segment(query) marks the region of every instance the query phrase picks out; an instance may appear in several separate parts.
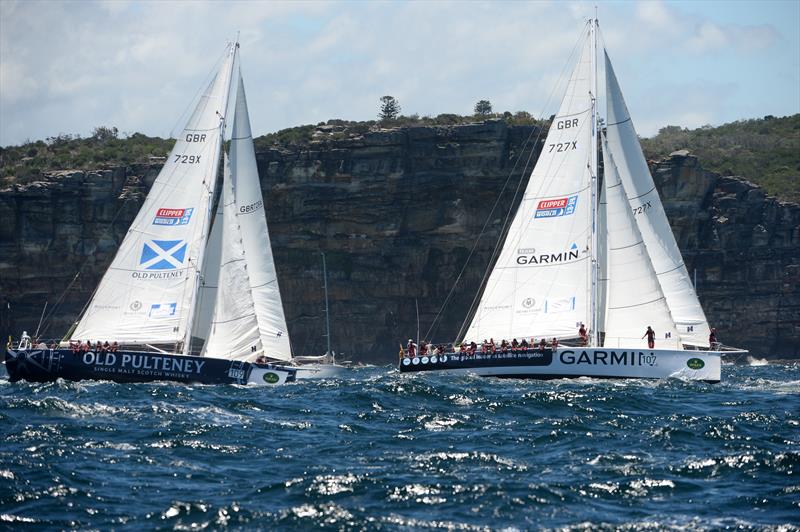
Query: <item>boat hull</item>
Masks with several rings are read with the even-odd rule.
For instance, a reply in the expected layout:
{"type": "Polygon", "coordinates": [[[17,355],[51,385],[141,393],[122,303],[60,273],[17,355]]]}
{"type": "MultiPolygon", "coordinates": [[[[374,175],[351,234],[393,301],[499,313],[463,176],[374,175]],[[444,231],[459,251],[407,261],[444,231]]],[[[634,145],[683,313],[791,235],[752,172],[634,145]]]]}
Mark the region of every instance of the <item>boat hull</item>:
{"type": "Polygon", "coordinates": [[[550,348],[542,350],[531,350],[519,353],[468,356],[460,353],[401,359],[399,368],[402,373],[426,372],[508,378],[554,379],[583,377],[602,378],[642,378],[646,379],[677,378],[689,380],[698,380],[715,383],[721,380],[721,353],[708,351],[667,350],[653,349],[562,348],[554,352],[550,348]]]}
{"type": "Polygon", "coordinates": [[[217,358],[131,351],[107,352],[76,352],[66,349],[35,349],[23,351],[7,350],[5,357],[6,367],[10,381],[52,382],[60,378],[71,381],[92,380],[103,380],[126,383],[164,381],[210,384],[241,384],[278,385],[295,380],[296,372],[294,368],[272,365],[263,365],[217,358]]]}

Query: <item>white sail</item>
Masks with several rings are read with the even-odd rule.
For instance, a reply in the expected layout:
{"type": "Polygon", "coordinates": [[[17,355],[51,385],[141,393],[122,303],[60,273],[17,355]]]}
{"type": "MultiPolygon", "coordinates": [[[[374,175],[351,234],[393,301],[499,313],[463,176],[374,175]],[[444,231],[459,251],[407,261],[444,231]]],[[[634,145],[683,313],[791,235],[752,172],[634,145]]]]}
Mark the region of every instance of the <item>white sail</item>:
{"type": "MultiPolygon", "coordinates": [[[[192,338],[203,341],[207,340],[214,312],[217,292],[219,285],[219,272],[221,261],[223,228],[224,224],[224,199],[219,198],[216,211],[207,243],[203,264],[201,270],[200,285],[197,298],[196,316],[193,322],[192,338]]],[[[194,345],[192,351],[195,351],[194,345]]]]}
{"type": "Polygon", "coordinates": [[[78,340],[110,340],[133,344],[184,342],[193,310],[198,274],[198,265],[202,262],[208,227],[210,202],[213,198],[222,139],[223,116],[226,111],[234,53],[232,45],[219,71],[201,98],[152,187],[120,247],[71,337],[78,340]]]}
{"type": "Polygon", "coordinates": [[[241,230],[249,277],[264,353],[270,358],[278,360],[290,360],[292,356],[290,341],[281,298],[268,230],[264,205],[256,161],[243,82],[240,74],[239,79],[230,149],[231,165],[239,224],[241,230]]]}
{"type": "Polygon", "coordinates": [[[645,348],[648,342],[642,336],[649,325],[656,333],[656,347],[681,349],[680,340],[649,257],[647,249],[631,212],[625,190],[612,157],[603,141],[604,179],[606,226],[601,226],[601,232],[606,232],[607,246],[606,258],[607,278],[604,284],[606,290],[605,329],[604,347],[645,348]]]}
{"type": "Polygon", "coordinates": [[[490,275],[475,314],[463,339],[479,341],[491,338],[497,340],[536,336],[559,337],[576,336],[580,322],[590,324],[591,290],[591,179],[589,166],[591,153],[592,118],[591,78],[592,74],[591,42],[588,32],[559,110],[552,122],[543,150],[533,171],[520,206],[513,220],[499,257],[490,275]]]}
{"type": "Polygon", "coordinates": [[[219,288],[216,298],[213,317],[210,328],[208,338],[203,348],[202,355],[218,358],[245,360],[263,352],[261,345],[259,330],[249,281],[246,254],[243,246],[241,229],[238,222],[237,207],[227,157],[225,157],[225,167],[223,185],[223,196],[220,201],[223,205],[222,251],[219,272],[219,288]]]}
{"type": "Polygon", "coordinates": [[[606,52],[605,61],[607,92],[607,131],[608,145],[627,193],[628,199],[674,321],[684,345],[708,346],[709,326],[696,294],[648,167],[609,58],[606,52]]]}

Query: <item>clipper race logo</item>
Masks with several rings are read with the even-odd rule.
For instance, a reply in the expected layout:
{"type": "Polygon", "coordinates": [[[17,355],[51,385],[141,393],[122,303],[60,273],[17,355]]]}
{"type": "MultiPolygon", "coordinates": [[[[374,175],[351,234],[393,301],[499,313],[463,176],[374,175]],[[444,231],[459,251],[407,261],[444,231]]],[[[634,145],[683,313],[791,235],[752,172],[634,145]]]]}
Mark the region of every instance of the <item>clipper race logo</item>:
{"type": "Polygon", "coordinates": [[[194,208],[182,209],[159,208],[153,221],[153,225],[169,226],[182,225],[187,225],[189,222],[193,212],[194,208]]]}
{"type": "Polygon", "coordinates": [[[571,196],[562,198],[543,200],[539,202],[534,218],[549,218],[570,215],[574,213],[576,207],[578,195],[571,196]]]}
{"type": "Polygon", "coordinates": [[[187,244],[181,240],[153,240],[144,244],[140,260],[140,266],[147,270],[173,270],[182,266],[185,259],[187,244]]]}

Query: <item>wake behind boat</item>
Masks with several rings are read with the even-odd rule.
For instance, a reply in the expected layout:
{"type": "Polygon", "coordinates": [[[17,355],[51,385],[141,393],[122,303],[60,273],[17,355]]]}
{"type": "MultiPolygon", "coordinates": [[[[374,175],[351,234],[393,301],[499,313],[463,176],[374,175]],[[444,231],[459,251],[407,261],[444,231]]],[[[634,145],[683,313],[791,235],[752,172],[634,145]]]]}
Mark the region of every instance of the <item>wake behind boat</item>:
{"type": "Polygon", "coordinates": [[[297,379],[297,370],[289,365],[292,355],[270,243],[257,168],[242,77],[238,67],[239,44],[229,44],[220,69],[200,99],[81,318],[58,347],[33,346],[24,338],[16,348],[8,347],[5,364],[11,380],[44,381],[94,379],[127,382],[170,380],[179,382],[280,384],[297,379]],[[221,162],[230,100],[235,102],[229,152],[221,162]],[[222,187],[218,186],[219,165],[223,165],[222,187]],[[113,340],[113,346],[99,344],[96,339],[113,340]]]}
{"type": "Polygon", "coordinates": [[[482,343],[480,349],[449,348],[417,353],[412,341],[407,352],[401,349],[400,372],[438,371],[502,377],[549,378],[574,377],[649,378],[675,377],[716,382],[720,380],[721,355],[687,271],[645,159],[607,53],[605,63],[607,115],[603,132],[597,109],[597,19],[590,20],[583,33],[578,59],[520,204],[480,296],[458,338],[482,343]],[[558,346],[558,338],[574,338],[580,327],[580,347],[558,346]],[[600,189],[598,147],[602,144],[604,183],[600,189]],[[532,339],[530,346],[518,344],[516,338],[532,339]]]}

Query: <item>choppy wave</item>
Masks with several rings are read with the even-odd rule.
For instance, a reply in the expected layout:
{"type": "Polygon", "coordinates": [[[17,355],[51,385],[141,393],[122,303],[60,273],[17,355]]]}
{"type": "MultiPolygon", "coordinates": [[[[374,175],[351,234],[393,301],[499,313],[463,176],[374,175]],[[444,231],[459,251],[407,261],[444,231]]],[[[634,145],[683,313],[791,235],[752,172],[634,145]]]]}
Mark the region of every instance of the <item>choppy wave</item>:
{"type": "Polygon", "coordinates": [[[724,366],[722,384],[714,385],[676,380],[654,381],[559,380],[545,382],[401,375],[390,368],[362,368],[344,380],[293,384],[278,388],[157,384],[69,383],[33,384],[0,382],[2,445],[0,449],[0,527],[95,528],[219,528],[223,527],[367,529],[600,529],[617,530],[753,528],[792,529],[800,520],[800,368],[796,366],[724,366]]]}

